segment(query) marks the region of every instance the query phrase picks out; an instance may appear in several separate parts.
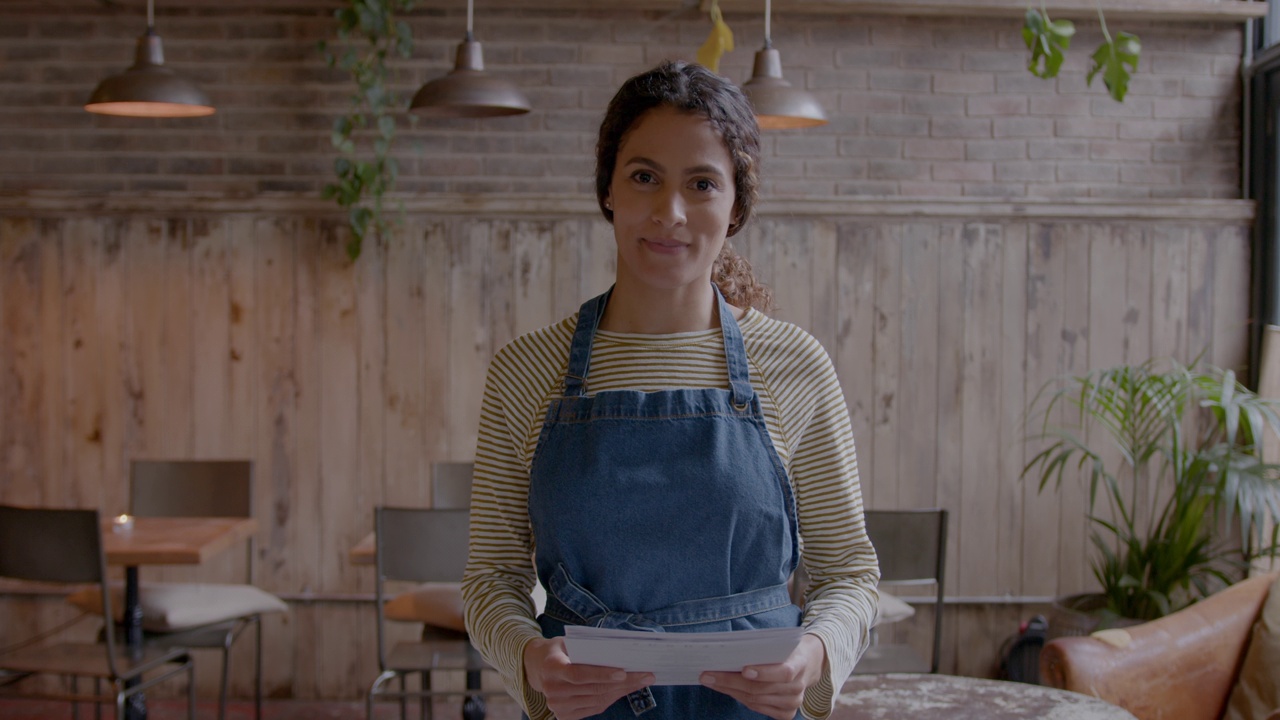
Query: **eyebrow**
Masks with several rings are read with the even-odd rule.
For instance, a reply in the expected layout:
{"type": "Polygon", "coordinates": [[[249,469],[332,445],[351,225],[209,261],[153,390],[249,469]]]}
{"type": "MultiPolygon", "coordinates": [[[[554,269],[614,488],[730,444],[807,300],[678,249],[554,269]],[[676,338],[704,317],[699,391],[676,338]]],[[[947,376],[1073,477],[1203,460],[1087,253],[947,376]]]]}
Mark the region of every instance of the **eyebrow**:
{"type": "MultiPolygon", "coordinates": [[[[719,177],[725,177],[720,169],[713,165],[707,164],[701,164],[686,169],[684,175],[713,175],[719,177]]],[[[636,164],[644,165],[660,172],[666,172],[666,168],[656,161],[650,158],[642,156],[635,156],[622,165],[624,167],[636,164]]]]}

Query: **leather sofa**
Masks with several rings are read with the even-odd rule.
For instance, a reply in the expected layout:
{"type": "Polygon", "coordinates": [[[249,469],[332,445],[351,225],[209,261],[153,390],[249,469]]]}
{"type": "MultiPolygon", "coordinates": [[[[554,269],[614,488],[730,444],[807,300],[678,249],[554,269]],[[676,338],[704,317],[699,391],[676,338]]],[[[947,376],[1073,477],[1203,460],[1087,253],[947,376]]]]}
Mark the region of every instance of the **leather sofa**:
{"type": "MultiPolygon", "coordinates": [[[[1141,720],[1218,720],[1223,717],[1250,641],[1252,629],[1276,575],[1272,574],[1241,581],[1191,606],[1151,622],[1090,636],[1057,638],[1047,642],[1040,656],[1042,684],[1098,697],[1126,709],[1141,720]]],[[[1272,713],[1267,720],[1280,718],[1280,713],[1272,713]]]]}

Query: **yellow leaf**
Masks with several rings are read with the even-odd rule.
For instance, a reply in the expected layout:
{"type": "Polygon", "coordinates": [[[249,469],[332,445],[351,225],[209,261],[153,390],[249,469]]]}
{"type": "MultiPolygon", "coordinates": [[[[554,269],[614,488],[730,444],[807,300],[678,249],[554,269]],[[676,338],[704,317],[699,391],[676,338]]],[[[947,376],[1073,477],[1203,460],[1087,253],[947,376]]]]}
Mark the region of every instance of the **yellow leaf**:
{"type": "Polygon", "coordinates": [[[734,49],[733,33],[729,27],[724,21],[718,5],[718,0],[713,0],[709,13],[713,24],[710,34],[697,53],[697,62],[714,72],[719,72],[719,60],[723,54],[734,49]]]}

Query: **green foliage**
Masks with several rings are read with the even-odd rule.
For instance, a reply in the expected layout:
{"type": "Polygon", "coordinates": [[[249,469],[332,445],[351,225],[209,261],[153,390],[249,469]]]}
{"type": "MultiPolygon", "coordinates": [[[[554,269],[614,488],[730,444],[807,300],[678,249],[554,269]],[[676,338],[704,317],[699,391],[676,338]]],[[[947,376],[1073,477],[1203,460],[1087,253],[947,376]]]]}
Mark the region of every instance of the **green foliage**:
{"type": "MultiPolygon", "coordinates": [[[[1068,20],[1051,20],[1043,4],[1040,10],[1030,8],[1026,11],[1022,34],[1025,43],[1031,54],[1027,69],[1035,76],[1045,79],[1057,77],[1075,31],[1074,24],[1068,20]]],[[[1127,93],[1132,72],[1136,71],[1142,44],[1137,36],[1127,32],[1121,32],[1113,39],[1109,33],[1101,7],[1097,7],[1104,41],[1092,55],[1092,65],[1086,77],[1087,84],[1091,86],[1093,78],[1100,74],[1112,98],[1121,103],[1127,93]]]]}
{"type": "Polygon", "coordinates": [[[1088,478],[1088,512],[1095,555],[1090,562],[1112,615],[1147,620],[1173,612],[1229,583],[1253,556],[1278,554],[1276,533],[1264,534],[1263,527],[1280,519],[1280,466],[1263,463],[1259,441],[1265,432],[1280,437],[1277,403],[1259,397],[1237,382],[1233,372],[1212,368],[1196,371],[1173,362],[1163,371],[1152,360],[1140,365],[1123,365],[1065,379],[1038,394],[1031,407],[1033,416],[1043,419],[1036,438],[1050,443],[1024,467],[1023,476],[1037,479],[1041,492],[1051,483],[1058,489],[1066,475],[1088,478]],[[1235,524],[1241,532],[1237,542],[1226,542],[1222,536],[1235,524]],[[1067,415],[1062,427],[1052,423],[1058,413],[1067,415]],[[1100,505],[1110,512],[1096,513],[1100,505]]]}
{"type": "Polygon", "coordinates": [[[1087,84],[1091,85],[1093,78],[1100,73],[1111,97],[1117,101],[1122,101],[1127,93],[1132,70],[1136,72],[1141,46],[1138,36],[1125,32],[1120,32],[1113,41],[1108,35],[1106,42],[1096,50],[1092,56],[1093,64],[1087,76],[1087,84]]]}
{"type": "Polygon", "coordinates": [[[1042,14],[1034,9],[1028,9],[1022,31],[1024,41],[1031,53],[1028,69],[1032,74],[1043,79],[1056,78],[1065,57],[1064,51],[1068,49],[1075,30],[1073,23],[1067,20],[1050,21],[1046,13],[1042,14]]]}
{"type": "Polygon", "coordinates": [[[381,235],[389,230],[391,223],[384,215],[383,197],[395,184],[399,168],[391,150],[397,127],[396,116],[401,110],[401,100],[388,86],[388,59],[393,53],[408,58],[412,48],[412,36],[407,22],[395,20],[395,13],[409,11],[417,0],[343,0],[344,6],[334,11],[341,48],[337,49],[322,41],[320,49],[330,67],[338,67],[350,74],[357,87],[351,98],[351,111],[335,120],[331,135],[331,143],[342,154],[333,162],[337,181],[324,187],[323,198],[334,200],[347,212],[352,238],[345,249],[353,260],[359,256],[364,239],[371,233],[381,235]]]}

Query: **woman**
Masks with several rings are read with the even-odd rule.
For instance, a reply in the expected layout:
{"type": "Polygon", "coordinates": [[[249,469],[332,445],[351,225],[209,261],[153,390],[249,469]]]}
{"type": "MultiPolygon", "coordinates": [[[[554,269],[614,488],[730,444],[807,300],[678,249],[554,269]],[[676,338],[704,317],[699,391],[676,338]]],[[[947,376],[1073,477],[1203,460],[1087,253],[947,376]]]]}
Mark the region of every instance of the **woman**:
{"type": "Polygon", "coordinates": [[[770,296],[726,243],[750,219],[758,191],[759,132],[748,101],[736,87],[696,64],[665,63],[624,83],[606,112],[597,143],[597,193],[602,213],[614,226],[618,270],[613,288],[558,324],[520,337],[498,352],[487,375],[472,495],[470,555],[463,588],[470,637],[533,718],[761,718],[827,717],[837,692],[863,650],[875,611],[878,568],[864,525],[850,421],[832,364],[816,340],[795,326],[764,316],[770,296]],[[570,663],[562,636],[569,623],[686,633],[804,625],[801,643],[784,663],[702,674],[702,686],[651,686],[653,675],[570,663]],[[790,603],[786,584],[801,555],[801,538],[811,584],[803,611],[790,603]],[[548,593],[545,613],[535,619],[529,597],[535,573],[548,593]]]}

